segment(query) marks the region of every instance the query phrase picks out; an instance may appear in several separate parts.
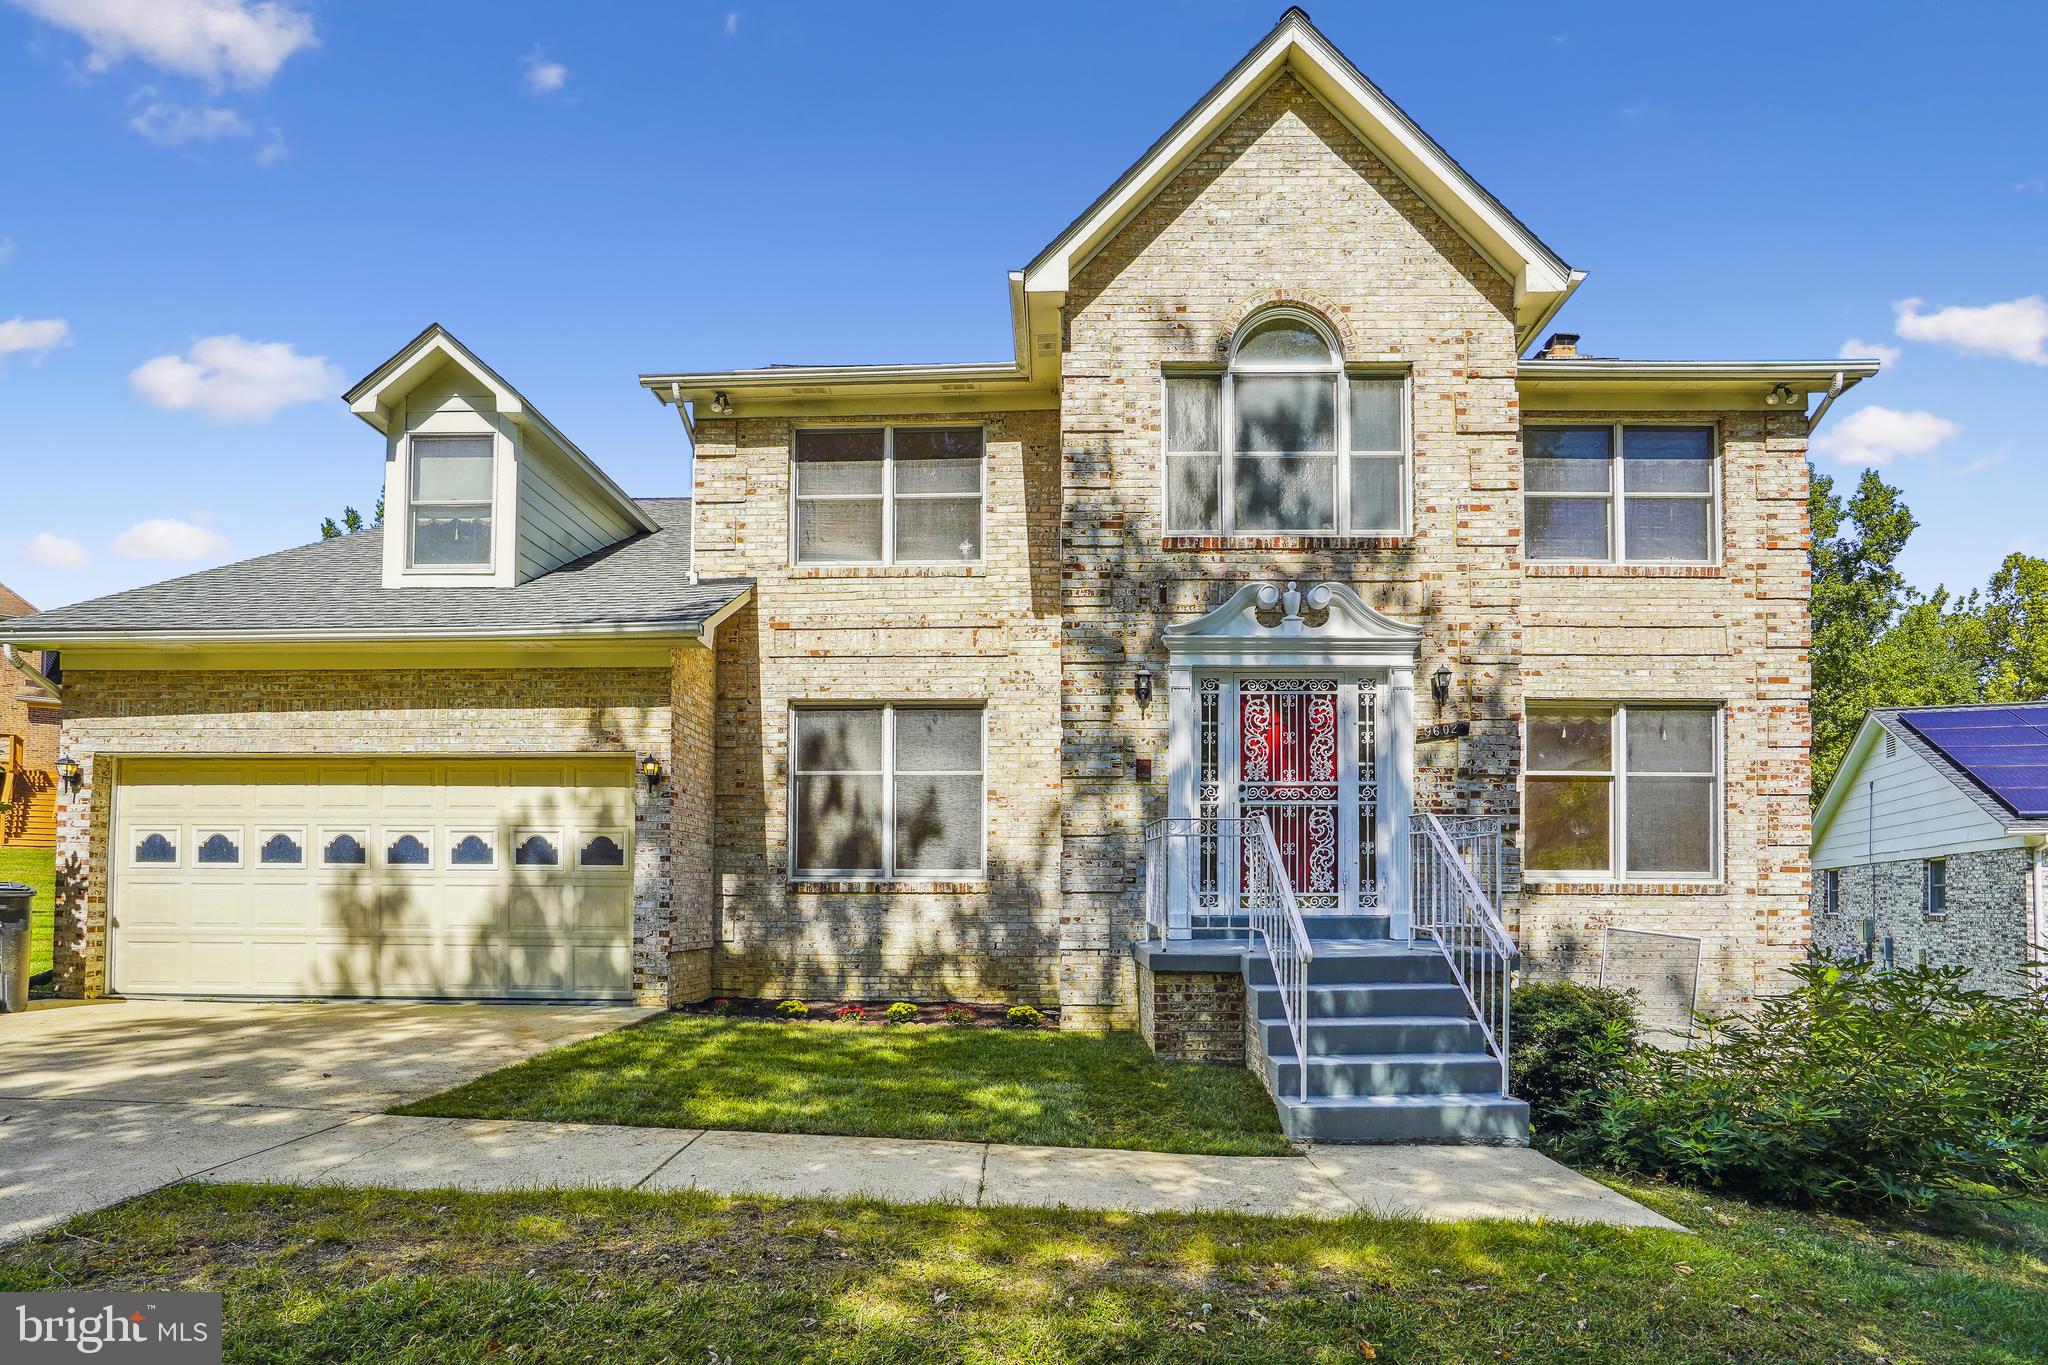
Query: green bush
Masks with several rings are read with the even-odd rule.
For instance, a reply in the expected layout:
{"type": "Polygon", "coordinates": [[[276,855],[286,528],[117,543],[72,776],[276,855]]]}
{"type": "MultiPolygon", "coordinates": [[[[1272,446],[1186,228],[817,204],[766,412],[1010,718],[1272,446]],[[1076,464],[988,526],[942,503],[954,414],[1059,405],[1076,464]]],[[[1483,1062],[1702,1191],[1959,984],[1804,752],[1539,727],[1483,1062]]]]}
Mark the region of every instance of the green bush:
{"type": "Polygon", "coordinates": [[[1792,1204],[1927,1209],[1983,1198],[2048,1194],[2048,1170],[2038,1154],[2048,1139],[2048,1000],[2037,987],[2010,998],[1963,987],[1962,968],[1879,971],[1866,964],[1813,961],[1796,970],[1796,988],[1762,1000],[1753,1019],[1709,1019],[1703,1037],[1689,1052],[1642,1051],[1631,1085],[1609,1092],[1586,1153],[1615,1167],[1792,1204]]]}
{"type": "Polygon", "coordinates": [[[1009,1026],[1021,1028],[1037,1028],[1044,1022],[1044,1016],[1039,1010],[1028,1005],[1019,1005],[1010,1008],[1006,1014],[1006,1022],[1009,1026]]]}
{"type": "Polygon", "coordinates": [[[946,1023],[954,1025],[966,1025],[976,1023],[977,1015],[973,1009],[956,1003],[947,1005],[942,1016],[946,1023]]]}
{"type": "Polygon", "coordinates": [[[1530,1104],[1533,1133],[1542,1145],[1567,1153],[1577,1150],[1602,1112],[1607,1091],[1627,1081],[1638,1028],[1633,1002],[1625,992],[1564,982],[1535,982],[1517,987],[1511,995],[1510,1093],[1530,1104]]]}
{"type": "Polygon", "coordinates": [[[919,1011],[917,1006],[909,1002],[897,1001],[888,1006],[884,1013],[885,1021],[891,1024],[900,1024],[909,1022],[917,1017],[919,1011]]]}
{"type": "Polygon", "coordinates": [[[806,1002],[794,999],[788,999],[779,1003],[776,1008],[777,1015],[789,1020],[799,1020],[807,1018],[810,1013],[810,1007],[806,1002]]]}

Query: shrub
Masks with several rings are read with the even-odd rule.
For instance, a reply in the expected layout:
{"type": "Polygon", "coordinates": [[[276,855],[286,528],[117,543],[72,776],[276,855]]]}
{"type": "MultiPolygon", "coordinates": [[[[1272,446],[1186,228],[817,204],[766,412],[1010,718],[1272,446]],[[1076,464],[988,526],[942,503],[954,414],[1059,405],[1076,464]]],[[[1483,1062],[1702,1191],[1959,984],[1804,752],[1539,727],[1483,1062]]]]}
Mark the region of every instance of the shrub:
{"type": "Polygon", "coordinates": [[[1005,1015],[1007,1026],[1022,1028],[1037,1028],[1044,1022],[1044,1016],[1039,1010],[1028,1005],[1018,1005],[1010,1008],[1005,1015]]]}
{"type": "Polygon", "coordinates": [[[1624,992],[1564,982],[1540,982],[1517,986],[1511,997],[1510,1092],[1529,1103],[1533,1130],[1543,1145],[1565,1152],[1575,1151],[1602,1111],[1606,1092],[1628,1080],[1630,1057],[1637,1043],[1637,1020],[1632,1000],[1624,992]]]}
{"type": "Polygon", "coordinates": [[[711,1000],[709,1007],[712,1013],[720,1017],[734,1017],[741,1011],[730,998],[719,998],[711,1000]]]}
{"type": "Polygon", "coordinates": [[[900,1024],[909,1022],[915,1019],[919,1013],[917,1005],[907,1002],[900,1001],[890,1004],[885,1011],[885,1021],[891,1024],[900,1024]]]}
{"type": "Polygon", "coordinates": [[[951,1004],[944,1009],[942,1017],[946,1023],[954,1025],[973,1024],[977,1018],[975,1011],[963,1005],[951,1004]]]}
{"type": "Polygon", "coordinates": [[[833,1013],[834,1020],[841,1022],[859,1023],[865,1019],[866,1011],[864,1007],[858,1004],[845,1004],[836,1009],[833,1013]]]}
{"type": "Polygon", "coordinates": [[[1797,988],[1762,1000],[1754,1019],[1710,1019],[1703,1038],[1690,1052],[1639,1054],[1640,1073],[1631,1086],[1610,1092],[1595,1131],[1597,1157],[1614,1166],[1792,1204],[1929,1209],[1981,1198],[2048,1193],[2048,1171],[2036,1155],[2048,1136],[2048,1001],[2037,987],[2011,998],[1964,988],[1962,968],[1879,971],[1866,964],[1815,960],[1796,970],[1797,988]]]}
{"type": "Polygon", "coordinates": [[[811,1012],[808,1004],[802,1000],[786,999],[776,1006],[776,1014],[789,1020],[799,1020],[807,1018],[811,1012]]]}

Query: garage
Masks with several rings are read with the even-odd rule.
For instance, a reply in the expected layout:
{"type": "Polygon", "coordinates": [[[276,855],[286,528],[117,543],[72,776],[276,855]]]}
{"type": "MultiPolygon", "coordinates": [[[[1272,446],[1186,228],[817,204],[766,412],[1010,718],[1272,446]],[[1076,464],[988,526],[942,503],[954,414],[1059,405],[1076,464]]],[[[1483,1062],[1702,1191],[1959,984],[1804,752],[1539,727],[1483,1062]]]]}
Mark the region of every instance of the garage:
{"type": "Polygon", "coordinates": [[[634,771],[627,758],[560,756],[540,758],[124,758],[118,762],[110,854],[109,985],[120,994],[623,1000],[630,998],[634,771]]]}

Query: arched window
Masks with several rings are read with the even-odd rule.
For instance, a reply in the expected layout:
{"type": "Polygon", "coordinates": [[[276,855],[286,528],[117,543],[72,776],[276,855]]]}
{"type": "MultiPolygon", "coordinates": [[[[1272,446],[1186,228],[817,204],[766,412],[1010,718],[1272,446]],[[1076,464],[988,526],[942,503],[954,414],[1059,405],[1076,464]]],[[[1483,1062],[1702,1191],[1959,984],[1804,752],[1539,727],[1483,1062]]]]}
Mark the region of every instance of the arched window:
{"type": "Polygon", "coordinates": [[[1249,320],[1232,343],[1228,367],[1220,373],[1176,370],[1166,376],[1166,528],[1169,534],[1399,534],[1406,528],[1406,380],[1397,373],[1347,373],[1334,339],[1322,322],[1299,309],[1269,308],[1249,320]]]}

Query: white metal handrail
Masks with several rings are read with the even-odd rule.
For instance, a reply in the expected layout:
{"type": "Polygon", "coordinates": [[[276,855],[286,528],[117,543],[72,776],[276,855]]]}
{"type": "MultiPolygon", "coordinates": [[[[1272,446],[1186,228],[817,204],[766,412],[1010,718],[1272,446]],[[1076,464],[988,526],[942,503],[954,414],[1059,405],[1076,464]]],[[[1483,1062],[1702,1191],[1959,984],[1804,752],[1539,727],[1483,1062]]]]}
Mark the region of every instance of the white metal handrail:
{"type": "Polygon", "coordinates": [[[1235,869],[1244,934],[1260,941],[1273,974],[1296,1060],[1300,1097],[1307,1099],[1308,1077],[1306,1046],[1307,988],[1313,949],[1272,825],[1265,816],[1253,817],[1176,817],[1152,821],[1146,828],[1145,913],[1148,936],[1163,940],[1173,937],[1171,903],[1175,856],[1182,860],[1184,881],[1206,851],[1220,869],[1235,869]]]}
{"type": "Polygon", "coordinates": [[[1414,819],[1413,901],[1410,937],[1432,939],[1445,957],[1500,1067],[1502,1095],[1508,1092],[1511,976],[1516,956],[1515,946],[1481,880],[1498,876],[1498,837],[1489,841],[1470,819],[1461,820],[1457,835],[1434,813],[1417,812],[1414,819]],[[1491,871],[1484,861],[1490,854],[1493,860],[1491,871]]]}

